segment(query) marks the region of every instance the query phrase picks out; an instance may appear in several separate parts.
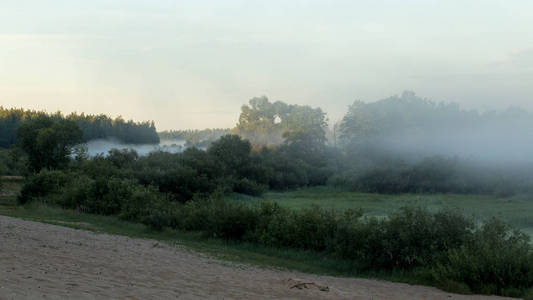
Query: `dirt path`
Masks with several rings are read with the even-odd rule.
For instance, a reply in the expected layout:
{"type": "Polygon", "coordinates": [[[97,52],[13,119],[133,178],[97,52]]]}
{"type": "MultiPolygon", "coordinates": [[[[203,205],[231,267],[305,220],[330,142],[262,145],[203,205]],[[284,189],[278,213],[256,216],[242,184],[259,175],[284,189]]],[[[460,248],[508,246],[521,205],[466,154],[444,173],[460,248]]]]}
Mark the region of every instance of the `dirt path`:
{"type": "Polygon", "coordinates": [[[483,299],[482,295],[471,297],[446,293],[433,288],[371,280],[310,275],[296,272],[269,270],[249,266],[237,265],[212,259],[178,248],[165,245],[153,240],[138,239],[95,233],[0,216],[0,299],[214,299],[483,299]],[[302,283],[314,283],[300,289],[290,287],[302,283]],[[327,286],[330,291],[320,291],[327,286]]]}

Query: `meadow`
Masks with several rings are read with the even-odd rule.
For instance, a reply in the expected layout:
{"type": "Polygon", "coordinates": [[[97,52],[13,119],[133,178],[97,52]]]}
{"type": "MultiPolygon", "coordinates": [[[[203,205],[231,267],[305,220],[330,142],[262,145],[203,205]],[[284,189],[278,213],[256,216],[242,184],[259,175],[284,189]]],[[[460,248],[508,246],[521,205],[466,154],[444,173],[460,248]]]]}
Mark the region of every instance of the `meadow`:
{"type": "Polygon", "coordinates": [[[491,217],[495,217],[504,221],[514,227],[533,236],[533,196],[525,194],[508,196],[486,195],[442,194],[380,194],[353,192],[326,186],[320,186],[282,192],[268,192],[260,197],[254,197],[236,194],[229,198],[238,201],[273,201],[286,208],[295,209],[309,208],[313,205],[328,209],[341,210],[362,208],[365,215],[378,216],[387,216],[402,207],[420,207],[435,212],[444,209],[451,209],[459,212],[478,221],[483,221],[491,217]]]}

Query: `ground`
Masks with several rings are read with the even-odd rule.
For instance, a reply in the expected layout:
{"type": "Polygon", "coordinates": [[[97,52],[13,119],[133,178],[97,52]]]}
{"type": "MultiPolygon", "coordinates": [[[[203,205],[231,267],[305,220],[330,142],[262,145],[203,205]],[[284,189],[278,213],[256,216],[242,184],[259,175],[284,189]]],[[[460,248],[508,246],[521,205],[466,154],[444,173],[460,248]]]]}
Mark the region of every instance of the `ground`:
{"type": "MultiPolygon", "coordinates": [[[[312,275],[297,272],[257,267],[222,261],[176,246],[150,239],[140,239],[94,232],[0,216],[0,299],[102,299],[106,298],[121,299],[270,299],[446,299],[504,299],[496,297],[457,295],[440,291],[435,288],[373,280],[312,275]]],[[[83,226],[87,224],[69,224],[83,226]]]]}

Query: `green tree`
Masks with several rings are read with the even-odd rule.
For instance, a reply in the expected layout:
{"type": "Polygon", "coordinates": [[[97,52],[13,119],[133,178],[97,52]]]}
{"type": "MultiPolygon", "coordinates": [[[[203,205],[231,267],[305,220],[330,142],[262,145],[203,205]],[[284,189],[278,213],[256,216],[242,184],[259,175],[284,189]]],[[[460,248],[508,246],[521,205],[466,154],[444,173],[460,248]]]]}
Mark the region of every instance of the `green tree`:
{"type": "Polygon", "coordinates": [[[249,105],[244,105],[241,109],[241,114],[239,118],[239,122],[233,132],[248,140],[254,145],[278,145],[283,143],[287,137],[294,135],[301,136],[302,133],[308,134],[318,139],[321,143],[325,143],[326,114],[319,108],[311,108],[310,106],[290,105],[283,102],[279,101],[273,103],[269,102],[268,97],[264,97],[254,98],[249,101],[249,105]]]}
{"type": "Polygon", "coordinates": [[[18,128],[24,123],[37,118],[44,117],[48,117],[55,121],[67,119],[76,122],[79,126],[83,133],[83,141],[89,141],[95,139],[115,138],[125,143],[138,144],[156,144],[160,141],[153,122],[142,122],[126,121],[120,117],[113,119],[105,115],[89,115],[73,113],[65,116],[59,112],[49,114],[45,112],[12,108],[8,109],[0,106],[0,148],[9,148],[13,145],[17,144],[17,136],[18,128]]]}
{"type": "Polygon", "coordinates": [[[19,147],[28,154],[29,166],[31,172],[38,172],[42,169],[56,169],[68,162],[72,147],[82,141],[83,134],[79,127],[74,121],[68,120],[64,120],[54,121],[51,117],[41,116],[23,123],[19,128],[17,134],[19,147]]]}
{"type": "Polygon", "coordinates": [[[208,150],[208,154],[221,164],[224,174],[231,175],[235,175],[240,173],[250,165],[251,159],[250,155],[251,151],[251,146],[250,142],[236,135],[225,135],[211,145],[208,150]]]}

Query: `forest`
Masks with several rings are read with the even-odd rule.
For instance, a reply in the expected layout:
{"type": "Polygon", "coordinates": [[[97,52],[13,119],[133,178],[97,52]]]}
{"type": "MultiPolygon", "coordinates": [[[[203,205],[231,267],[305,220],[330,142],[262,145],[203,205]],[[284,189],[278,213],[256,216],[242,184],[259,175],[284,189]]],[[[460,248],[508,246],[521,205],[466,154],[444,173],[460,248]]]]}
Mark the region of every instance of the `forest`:
{"type": "Polygon", "coordinates": [[[341,122],[329,128],[326,113],[319,108],[270,101],[267,97],[254,98],[244,105],[236,127],[231,129],[169,131],[156,134],[154,122],[138,123],[104,116],[48,114],[18,109],[0,109],[0,139],[5,150],[0,151],[0,170],[5,174],[26,176],[17,202],[21,205],[38,202],[86,213],[117,216],[122,219],[145,224],[157,230],[170,229],[200,232],[210,237],[277,248],[289,248],[316,252],[350,261],[359,272],[402,272],[417,277],[419,281],[450,290],[512,296],[526,296],[533,284],[533,247],[527,234],[518,231],[498,219],[491,218],[478,222],[456,211],[446,210],[436,212],[417,207],[405,207],[385,218],[366,216],[362,209],[330,210],[318,206],[293,211],[270,201],[251,202],[231,200],[227,195],[248,195],[256,198],[268,191],[286,191],[316,186],[325,186],[348,191],[385,194],[404,194],[531,195],[533,191],[533,162],[530,158],[533,121],[531,113],[515,108],[500,112],[465,111],[455,104],[437,103],[417,96],[412,91],[371,103],[355,101],[349,108],[341,122]],[[155,143],[162,139],[184,139],[189,143],[182,153],[158,151],[142,156],[133,150],[115,148],[105,155],[88,156],[83,141],[113,137],[129,143],[155,143]]]}
{"type": "Polygon", "coordinates": [[[82,141],[88,141],[96,139],[108,139],[113,138],[121,142],[129,144],[155,144],[160,142],[153,122],[135,122],[131,120],[127,121],[120,117],[114,119],[103,114],[97,115],[91,115],[72,113],[68,115],[64,115],[59,112],[49,114],[43,111],[27,110],[20,108],[12,108],[10,109],[0,106],[0,148],[8,148],[17,144],[17,130],[24,122],[43,117],[47,117],[54,121],[69,120],[74,121],[78,126],[82,132],[82,141]]]}

